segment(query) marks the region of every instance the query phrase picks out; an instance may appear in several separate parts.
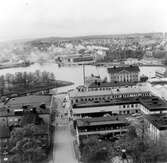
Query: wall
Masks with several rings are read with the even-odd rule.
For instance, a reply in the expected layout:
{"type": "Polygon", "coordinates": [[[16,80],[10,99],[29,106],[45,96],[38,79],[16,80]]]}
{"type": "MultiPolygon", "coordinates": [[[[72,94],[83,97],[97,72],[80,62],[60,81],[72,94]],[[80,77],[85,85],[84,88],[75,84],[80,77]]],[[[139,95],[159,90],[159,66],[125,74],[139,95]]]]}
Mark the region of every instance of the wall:
{"type": "Polygon", "coordinates": [[[121,114],[125,114],[135,113],[137,109],[139,112],[140,108],[140,104],[126,104],[124,105],[116,105],[108,106],[96,107],[82,108],[78,108],[72,109],[73,113],[74,116],[86,113],[90,113],[105,112],[112,112],[112,114],[114,113],[121,114]],[[128,112],[129,110],[129,113],[128,112]]]}

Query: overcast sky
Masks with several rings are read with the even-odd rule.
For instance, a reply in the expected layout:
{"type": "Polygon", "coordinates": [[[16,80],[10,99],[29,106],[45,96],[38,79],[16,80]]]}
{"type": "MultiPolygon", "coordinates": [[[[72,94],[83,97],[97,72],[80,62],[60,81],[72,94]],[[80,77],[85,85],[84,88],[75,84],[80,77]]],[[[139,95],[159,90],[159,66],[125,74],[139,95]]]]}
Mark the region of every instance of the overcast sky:
{"type": "Polygon", "coordinates": [[[56,36],[66,36],[89,35],[106,34],[125,33],[160,32],[167,31],[167,0],[0,0],[0,40],[7,40],[31,38],[39,37],[56,36]]]}

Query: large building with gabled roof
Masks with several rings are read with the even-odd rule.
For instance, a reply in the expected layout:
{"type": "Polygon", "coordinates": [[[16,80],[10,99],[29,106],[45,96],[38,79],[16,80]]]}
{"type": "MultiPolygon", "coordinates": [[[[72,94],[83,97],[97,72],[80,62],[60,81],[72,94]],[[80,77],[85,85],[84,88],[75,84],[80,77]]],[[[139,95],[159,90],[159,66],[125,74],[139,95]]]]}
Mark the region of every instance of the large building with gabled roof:
{"type": "Polygon", "coordinates": [[[138,66],[131,65],[129,66],[123,66],[117,67],[115,66],[107,69],[107,70],[109,74],[110,83],[111,82],[123,82],[127,83],[134,82],[138,82],[139,80],[139,74],[140,70],[138,66]]]}

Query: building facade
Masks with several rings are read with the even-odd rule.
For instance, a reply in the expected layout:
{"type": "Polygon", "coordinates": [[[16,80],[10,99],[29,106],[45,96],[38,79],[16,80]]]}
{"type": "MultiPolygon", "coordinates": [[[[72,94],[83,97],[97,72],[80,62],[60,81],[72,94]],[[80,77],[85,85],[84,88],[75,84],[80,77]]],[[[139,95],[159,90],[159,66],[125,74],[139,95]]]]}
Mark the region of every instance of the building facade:
{"type": "Polygon", "coordinates": [[[139,73],[140,71],[138,66],[133,66],[131,65],[127,67],[117,67],[115,66],[111,68],[106,69],[108,70],[110,82],[123,82],[127,83],[132,82],[138,82],[139,80],[139,73]]]}
{"type": "Polygon", "coordinates": [[[145,131],[146,129],[145,133],[149,136],[151,140],[153,140],[154,143],[162,143],[163,145],[167,145],[167,114],[152,114],[150,115],[145,115],[145,131]]]}
{"type": "Polygon", "coordinates": [[[117,138],[117,137],[121,136],[127,132],[127,128],[129,124],[128,123],[126,119],[122,116],[111,116],[113,117],[108,117],[90,118],[80,119],[76,120],[76,134],[78,143],[80,143],[80,140],[82,140],[82,137],[87,137],[91,135],[106,136],[110,137],[114,138],[113,137],[117,138]]]}
{"type": "Polygon", "coordinates": [[[69,92],[68,96],[70,103],[69,115],[74,119],[76,119],[86,117],[98,117],[103,116],[106,114],[113,115],[124,114],[126,115],[135,113],[140,112],[140,108],[141,106],[139,102],[139,98],[144,97],[148,98],[147,97],[151,96],[151,95],[150,91],[146,88],[137,87],[133,88],[128,88],[114,89],[102,91],[99,90],[93,91],[76,90],[69,92]]]}

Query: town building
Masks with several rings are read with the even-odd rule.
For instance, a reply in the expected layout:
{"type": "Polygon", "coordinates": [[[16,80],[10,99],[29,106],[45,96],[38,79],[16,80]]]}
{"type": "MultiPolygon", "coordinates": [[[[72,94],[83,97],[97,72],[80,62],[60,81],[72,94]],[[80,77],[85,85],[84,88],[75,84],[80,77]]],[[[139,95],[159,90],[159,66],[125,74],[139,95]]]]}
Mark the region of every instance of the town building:
{"type": "Polygon", "coordinates": [[[152,140],[156,143],[162,143],[163,145],[167,145],[166,143],[167,141],[167,114],[149,114],[151,115],[146,115],[144,116],[145,120],[145,132],[150,138],[152,140]]]}
{"type": "Polygon", "coordinates": [[[167,73],[166,69],[163,69],[159,70],[158,72],[158,69],[155,73],[155,77],[158,78],[166,78],[167,77],[167,73]]]}
{"type": "Polygon", "coordinates": [[[117,83],[102,81],[98,80],[94,80],[94,82],[89,83],[88,87],[87,88],[88,91],[96,91],[100,90],[104,91],[107,90],[111,90],[116,88],[120,89],[118,88],[128,88],[126,87],[130,88],[134,87],[138,84],[134,83],[125,83],[121,82],[123,83],[119,83],[115,82],[117,83]]]}
{"type": "Polygon", "coordinates": [[[116,137],[116,138],[121,136],[127,132],[127,128],[129,124],[128,123],[124,116],[109,116],[111,117],[106,117],[90,118],[80,119],[76,120],[76,127],[75,125],[76,130],[76,134],[78,143],[80,143],[80,140],[82,140],[82,138],[87,137],[91,135],[97,135],[101,136],[104,135],[110,137],[116,137]]]}
{"type": "Polygon", "coordinates": [[[13,98],[11,98],[8,102],[0,111],[0,123],[4,125],[13,126],[18,126],[23,116],[26,112],[33,111],[35,108],[35,110],[41,119],[42,118],[45,123],[48,124],[50,123],[50,110],[51,96],[43,96],[35,95],[31,95],[29,96],[25,96],[13,98]]]}
{"type": "Polygon", "coordinates": [[[135,65],[139,64],[139,60],[136,58],[128,58],[123,62],[127,65],[135,65]]]}
{"type": "Polygon", "coordinates": [[[132,88],[134,87],[130,88],[126,88],[116,89],[101,91],[88,91],[74,90],[70,92],[68,97],[70,101],[71,105],[69,115],[74,119],[76,119],[86,117],[98,117],[103,116],[106,114],[112,115],[123,114],[129,114],[136,113],[140,111],[139,98],[142,97],[146,97],[151,96],[151,94],[149,90],[145,87],[138,87],[132,88]]]}
{"type": "Polygon", "coordinates": [[[55,61],[61,66],[65,66],[69,65],[67,66],[74,65],[81,65],[86,64],[84,65],[94,64],[95,60],[94,56],[89,54],[83,54],[85,55],[79,54],[75,54],[73,55],[64,55],[63,57],[63,55],[56,57],[55,61]]]}
{"type": "Polygon", "coordinates": [[[139,80],[139,73],[140,71],[138,66],[134,66],[130,65],[130,66],[117,67],[115,66],[111,68],[106,69],[108,70],[110,82],[122,82],[126,83],[131,82],[138,82],[139,80]]]}
{"type": "Polygon", "coordinates": [[[152,96],[153,97],[145,98],[141,98],[140,101],[141,106],[140,109],[142,113],[147,115],[154,114],[160,114],[167,113],[167,102],[164,100],[158,97],[152,96]]]}
{"type": "MultiPolygon", "coordinates": [[[[4,126],[8,126],[11,132],[15,127],[22,127],[23,119],[23,117],[28,116],[32,116],[31,112],[32,113],[35,113],[33,114],[34,116],[32,117],[36,117],[37,114],[39,118],[37,119],[43,123],[39,126],[42,127],[44,124],[45,128],[44,130],[40,130],[39,133],[35,133],[34,137],[39,137],[46,143],[50,144],[50,128],[49,130],[50,120],[51,96],[45,95],[46,96],[36,95],[28,95],[30,96],[25,96],[13,98],[12,97],[2,109],[1,107],[0,114],[0,124],[4,126]]],[[[37,122],[35,119],[34,124],[38,123],[37,122]]]]}
{"type": "Polygon", "coordinates": [[[104,86],[103,84],[95,87],[90,87],[80,86],[75,89],[68,92],[68,97],[71,102],[72,105],[77,104],[88,102],[97,101],[113,100],[117,98],[138,97],[141,96],[147,96],[151,95],[150,90],[149,88],[144,85],[137,85],[124,87],[116,88],[109,87],[111,86],[110,84],[108,88],[106,85],[108,85],[104,83],[104,86]]]}

